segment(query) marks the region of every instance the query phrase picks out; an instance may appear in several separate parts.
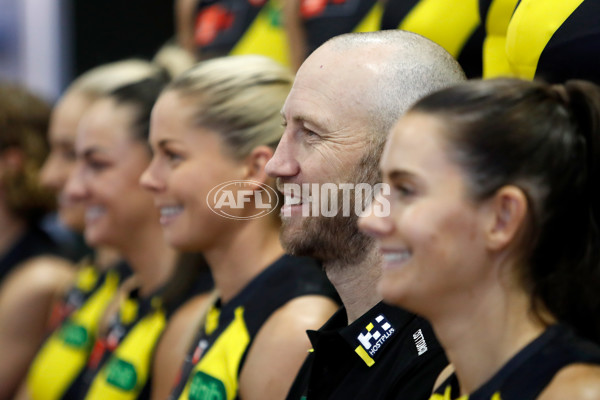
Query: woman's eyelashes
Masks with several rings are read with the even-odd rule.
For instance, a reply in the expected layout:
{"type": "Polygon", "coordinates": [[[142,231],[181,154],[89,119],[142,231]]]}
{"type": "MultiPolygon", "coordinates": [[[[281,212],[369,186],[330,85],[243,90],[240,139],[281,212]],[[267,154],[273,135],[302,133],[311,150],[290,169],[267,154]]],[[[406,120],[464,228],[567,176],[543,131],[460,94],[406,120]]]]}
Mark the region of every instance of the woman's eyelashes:
{"type": "Polygon", "coordinates": [[[401,180],[402,181],[392,181],[391,186],[394,192],[398,198],[405,200],[409,200],[413,198],[417,195],[417,191],[414,184],[409,183],[405,181],[401,180]]]}
{"type": "Polygon", "coordinates": [[[183,159],[182,155],[175,151],[168,149],[164,149],[163,152],[164,155],[167,160],[172,163],[176,163],[182,160],[183,159]]]}

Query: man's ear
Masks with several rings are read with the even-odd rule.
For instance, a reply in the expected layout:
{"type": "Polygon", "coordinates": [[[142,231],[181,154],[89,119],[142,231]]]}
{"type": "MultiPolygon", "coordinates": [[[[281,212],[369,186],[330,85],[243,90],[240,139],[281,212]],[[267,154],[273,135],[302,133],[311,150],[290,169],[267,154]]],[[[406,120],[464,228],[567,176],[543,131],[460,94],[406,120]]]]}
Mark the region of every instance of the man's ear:
{"type": "Polygon", "coordinates": [[[493,198],[489,200],[489,217],[486,228],[486,240],[488,249],[493,250],[501,250],[507,247],[514,242],[523,228],[525,223],[528,210],[528,203],[527,198],[523,191],[518,187],[509,185],[503,187],[497,191],[493,198]]]}
{"type": "Polygon", "coordinates": [[[262,145],[253,149],[251,153],[246,158],[244,161],[245,173],[244,180],[250,180],[262,183],[266,183],[269,178],[265,171],[265,167],[267,163],[273,156],[274,150],[267,146],[262,145]]]}

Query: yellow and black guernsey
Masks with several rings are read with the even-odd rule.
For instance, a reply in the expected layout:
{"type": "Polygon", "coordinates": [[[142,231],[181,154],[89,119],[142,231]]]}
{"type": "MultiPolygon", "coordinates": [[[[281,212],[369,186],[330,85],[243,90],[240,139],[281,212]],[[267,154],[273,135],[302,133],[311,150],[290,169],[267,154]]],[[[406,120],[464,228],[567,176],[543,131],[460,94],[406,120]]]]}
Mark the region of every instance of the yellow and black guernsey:
{"type": "Polygon", "coordinates": [[[485,27],[485,37],[483,45],[483,77],[486,79],[491,78],[512,76],[513,74],[506,53],[506,37],[509,23],[519,0],[479,0],[479,6],[480,18],[485,27]]]}
{"type": "Polygon", "coordinates": [[[201,0],[196,9],[194,25],[194,41],[200,58],[205,59],[227,55],[258,54],[270,57],[284,65],[289,65],[289,55],[285,33],[282,22],[282,8],[283,0],[201,0]]]}
{"type": "Polygon", "coordinates": [[[380,29],[383,11],[383,7],[380,1],[374,0],[301,0],[299,13],[305,30],[307,49],[307,56],[329,39],[338,35],[350,32],[363,32],[376,31],[380,29]]]}
{"type": "Polygon", "coordinates": [[[212,306],[180,372],[180,377],[169,399],[201,400],[205,399],[216,400],[230,400],[238,398],[238,379],[247,353],[257,333],[266,320],[279,308],[289,301],[300,296],[317,294],[337,299],[335,291],[324,275],[317,262],[309,258],[285,255],[267,268],[256,277],[234,298],[226,304],[221,304],[219,300],[212,306]]]}
{"type": "Polygon", "coordinates": [[[96,339],[92,353],[85,368],[67,391],[65,398],[70,399],[100,399],[129,400],[145,398],[149,398],[150,387],[149,382],[151,363],[155,346],[167,323],[167,313],[158,294],[152,295],[141,299],[137,289],[130,292],[127,298],[122,301],[118,313],[110,325],[107,336],[96,339]]]}
{"type": "Polygon", "coordinates": [[[553,83],[559,83],[571,79],[584,79],[600,83],[600,2],[596,0],[520,0],[508,26],[506,42],[507,57],[514,76],[526,79],[540,78],[553,83]]]}
{"type": "Polygon", "coordinates": [[[559,324],[550,327],[540,336],[524,348],[505,364],[491,379],[470,395],[460,396],[460,388],[456,376],[453,375],[441,385],[429,400],[535,400],[547,386],[559,370],[568,365],[578,363],[586,363],[600,365],[600,347],[594,343],[581,339],[565,326],[559,324]]]}
{"type": "Polygon", "coordinates": [[[75,286],[69,291],[61,304],[53,310],[52,320],[57,328],[48,338],[34,360],[27,376],[27,387],[31,400],[55,400],[62,399],[70,385],[74,382],[86,365],[94,343],[99,322],[107,306],[115,294],[120,284],[131,272],[128,266],[124,263],[120,263],[116,267],[103,272],[98,271],[93,265],[85,264],[79,270],[75,286]]]}
{"type": "Polygon", "coordinates": [[[389,0],[386,5],[381,24],[381,29],[400,29],[420,34],[445,48],[461,65],[469,78],[482,76],[482,47],[485,34],[484,25],[480,23],[478,0],[413,0],[397,1],[389,0]]]}

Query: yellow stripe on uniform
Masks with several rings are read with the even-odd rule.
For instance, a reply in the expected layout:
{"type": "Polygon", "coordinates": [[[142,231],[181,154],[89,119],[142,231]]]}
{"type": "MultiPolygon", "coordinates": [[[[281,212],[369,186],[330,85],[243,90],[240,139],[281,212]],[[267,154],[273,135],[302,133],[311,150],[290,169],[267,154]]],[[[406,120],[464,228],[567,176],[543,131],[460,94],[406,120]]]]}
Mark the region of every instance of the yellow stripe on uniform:
{"type": "Polygon", "coordinates": [[[232,400],[237,396],[238,386],[238,370],[243,355],[250,341],[250,336],[243,317],[245,308],[241,306],[234,310],[234,319],[222,333],[191,372],[185,388],[181,394],[178,400],[199,400],[211,398],[232,400]]]}
{"type": "Polygon", "coordinates": [[[355,351],[367,365],[367,366],[371,367],[375,363],[374,361],[368,354],[363,347],[359,345],[355,350],[355,351]]]}
{"type": "Polygon", "coordinates": [[[381,26],[381,21],[383,13],[383,7],[378,0],[369,12],[363,19],[356,27],[353,32],[369,32],[378,31],[381,26]]]}
{"type": "Polygon", "coordinates": [[[151,371],[152,360],[156,344],[166,324],[166,319],[164,311],[158,309],[138,321],[117,348],[107,363],[102,368],[93,381],[85,398],[87,400],[132,400],[136,399],[147,382],[151,371]]]}
{"type": "Polygon", "coordinates": [[[108,304],[116,292],[119,282],[119,274],[115,271],[109,271],[103,284],[88,300],[80,309],[76,311],[62,324],[60,328],[51,335],[36,357],[29,372],[27,379],[27,387],[31,400],[59,400],[85,366],[94,341],[99,322],[108,304]]]}
{"type": "Polygon", "coordinates": [[[584,0],[522,0],[516,10],[508,27],[506,49],[507,54],[514,76],[524,79],[534,79],[538,63],[543,50],[556,31],[579,6],[584,0]]]}
{"type": "Polygon", "coordinates": [[[290,66],[287,40],[281,22],[282,15],[281,11],[282,7],[280,1],[272,0],[264,5],[246,32],[231,51],[231,55],[258,54],[267,56],[284,65],[290,66]]]}
{"type": "Polygon", "coordinates": [[[518,1],[519,0],[494,0],[491,4],[486,17],[486,36],[483,46],[483,78],[491,78],[503,76],[512,76],[512,71],[506,53],[506,36],[509,23],[518,1]]]}
{"type": "Polygon", "coordinates": [[[424,36],[445,48],[453,57],[457,58],[461,50],[476,29],[480,21],[478,9],[478,0],[463,0],[459,1],[437,0],[424,0],[419,2],[403,20],[399,26],[399,29],[415,32],[424,36]]]}

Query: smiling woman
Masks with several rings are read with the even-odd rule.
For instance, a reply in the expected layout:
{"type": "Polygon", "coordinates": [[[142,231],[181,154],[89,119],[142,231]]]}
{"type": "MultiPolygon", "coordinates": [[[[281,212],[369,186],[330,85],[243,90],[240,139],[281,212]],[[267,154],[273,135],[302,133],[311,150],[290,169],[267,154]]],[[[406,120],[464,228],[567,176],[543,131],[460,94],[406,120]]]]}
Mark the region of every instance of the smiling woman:
{"type": "Polygon", "coordinates": [[[150,140],[154,153],[152,163],[142,177],[142,185],[153,193],[167,241],[178,249],[201,251],[210,265],[219,297],[204,318],[187,319],[196,336],[183,366],[181,378],[171,394],[172,399],[194,398],[209,390],[219,399],[259,399],[284,397],[310,345],[304,330],[318,328],[336,308],[333,290],[315,260],[284,255],[278,239],[279,223],[277,213],[254,218],[260,211],[258,197],[264,195],[267,185],[272,191],[275,181],[266,175],[264,168],[282,134],[280,109],[291,85],[292,75],[275,62],[261,56],[237,56],[202,62],[170,84],[160,97],[153,111],[150,140]],[[230,195],[210,205],[227,206],[226,216],[212,211],[207,203],[207,195],[231,180],[245,183],[228,187],[230,195]]]}
{"type": "MultiPolygon", "coordinates": [[[[70,320],[47,342],[35,362],[28,378],[29,399],[74,398],[148,399],[150,395],[153,354],[160,337],[175,310],[192,295],[197,294],[196,277],[183,274],[178,263],[178,255],[163,239],[158,215],[150,195],[139,186],[140,176],[151,160],[151,153],[147,143],[150,113],[156,99],[169,79],[163,70],[157,69],[150,77],[120,87],[95,102],[85,114],[79,126],[75,147],[77,161],[65,188],[66,195],[85,206],[85,236],[88,243],[94,246],[109,246],[117,250],[132,268],[134,275],[130,281],[123,283],[113,303],[107,310],[97,337],[95,331],[88,334],[80,324],[86,322],[84,318],[70,320]],[[179,279],[187,280],[186,285],[180,286],[179,279]],[[177,285],[177,294],[173,294],[172,286],[177,285]]],[[[102,309],[102,304],[90,301],[85,312],[79,313],[90,317],[89,308],[102,309]]],[[[194,270],[201,270],[196,264],[194,270]]]]}
{"type": "Polygon", "coordinates": [[[559,86],[513,80],[495,80],[467,83],[432,95],[418,102],[396,125],[388,141],[381,164],[384,180],[392,186],[390,215],[363,217],[359,226],[377,238],[385,259],[380,290],[386,300],[429,318],[456,372],[443,382],[432,400],[458,398],[519,400],[564,398],[593,399],[600,397],[600,326],[598,322],[600,278],[599,192],[597,183],[600,135],[600,88],[590,83],[576,80],[559,86]]]}
{"type": "MultiPolygon", "coordinates": [[[[40,171],[40,184],[56,196],[57,210],[60,222],[74,232],[64,232],[59,238],[62,253],[72,261],[81,261],[78,270],[66,260],[44,256],[36,257],[17,267],[1,290],[0,305],[0,325],[5,329],[0,335],[0,352],[6,362],[0,365],[0,398],[11,397],[5,393],[14,392],[21,383],[35,354],[51,330],[72,317],[76,320],[83,317],[77,312],[84,307],[87,301],[93,302],[97,293],[103,293],[104,301],[108,302],[112,294],[107,287],[117,290],[114,281],[123,278],[129,271],[122,262],[117,265],[117,255],[108,248],[94,248],[94,260],[81,259],[90,252],[80,235],[84,227],[84,207],[66,197],[63,189],[75,162],[74,144],[77,126],[83,114],[99,97],[128,82],[136,81],[157,71],[158,67],[150,62],[139,60],[127,60],[101,66],[87,72],[73,82],[52,110],[48,128],[48,135],[50,151],[40,171]],[[111,278],[105,279],[108,274],[111,278]]],[[[88,312],[85,318],[85,331],[92,337],[93,328],[98,321],[88,312]]],[[[89,354],[88,350],[81,348],[81,354],[89,354]]],[[[103,308],[98,307],[98,319],[103,308]]],[[[33,112],[35,107],[30,104],[28,108],[33,112]]]]}

